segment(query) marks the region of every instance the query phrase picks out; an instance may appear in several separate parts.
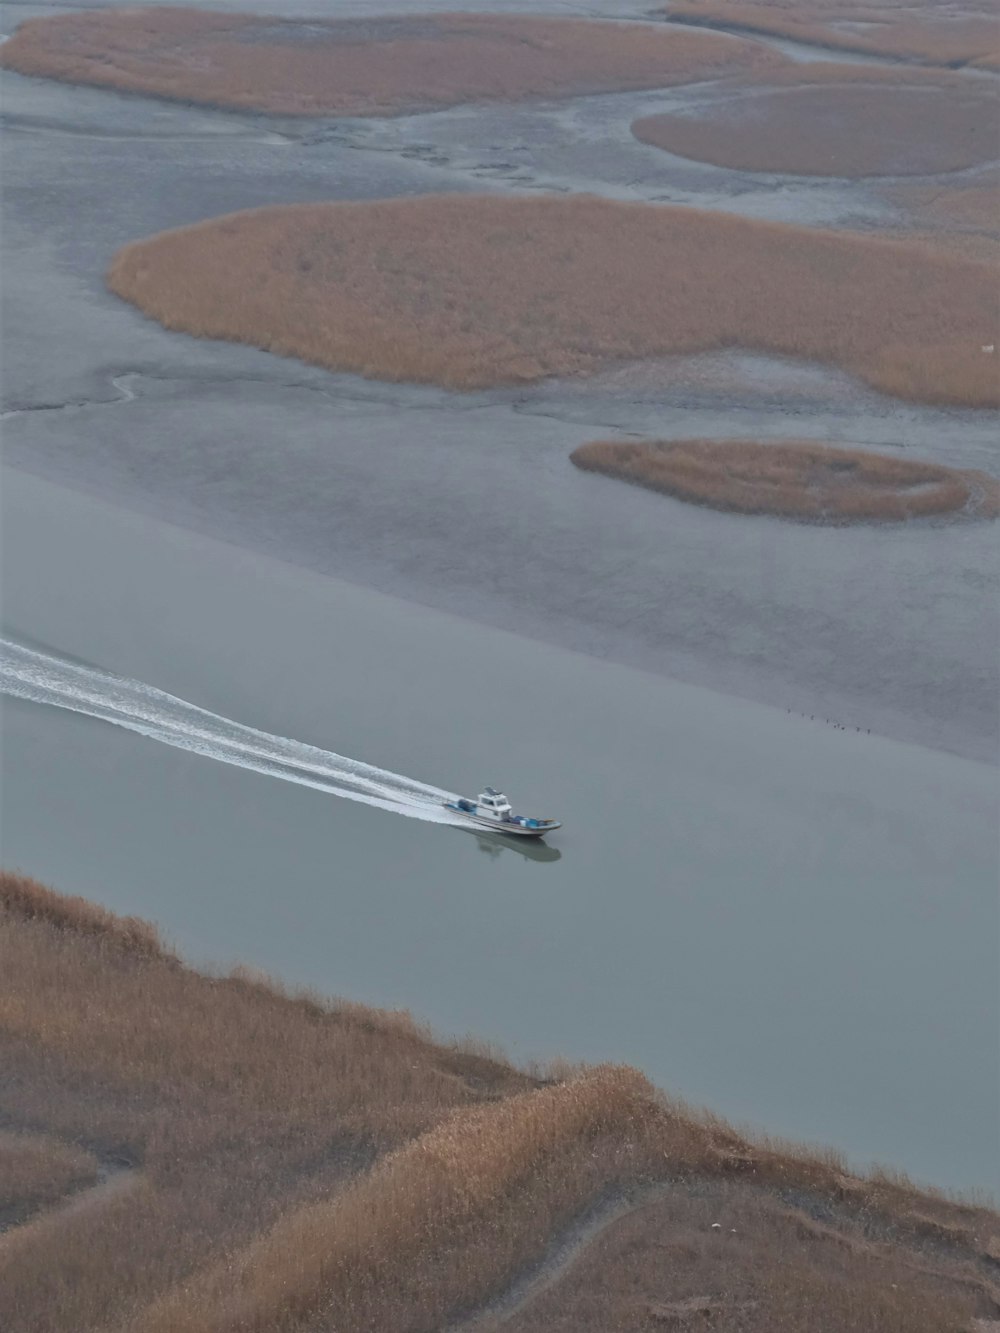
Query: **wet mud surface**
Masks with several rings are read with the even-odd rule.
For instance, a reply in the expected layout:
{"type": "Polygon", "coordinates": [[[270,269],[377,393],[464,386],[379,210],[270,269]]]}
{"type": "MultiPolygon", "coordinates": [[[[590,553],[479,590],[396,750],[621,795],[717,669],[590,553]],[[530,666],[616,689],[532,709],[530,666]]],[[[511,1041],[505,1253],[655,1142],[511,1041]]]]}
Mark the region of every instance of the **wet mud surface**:
{"type": "Polygon", "coordinates": [[[549,382],[529,389],[459,394],[333,375],[258,352],[166,332],[105,292],[103,272],[121,244],[157,231],[255,205],[327,199],[362,199],[444,191],[590,191],[618,198],[679,202],[776,220],[871,228],[899,221],[873,183],[755,175],[689,163],[634,141],[629,128],[636,116],[688,104],[706,93],[698,87],[510,107],[475,107],[388,120],[304,122],[206,111],[6,75],[4,106],[4,451],[6,463],[323,572],[555,643],[809,713],[833,711],[848,723],[978,757],[990,756],[996,740],[996,618],[986,593],[997,563],[989,524],[919,522],[903,528],[805,533],[779,521],[705,512],[571,469],[568,452],[592,437],[811,437],[995,472],[997,444],[993,414],[903,405],[810,364],[780,363],[736,351],[611,370],[591,381],[549,382]]]}

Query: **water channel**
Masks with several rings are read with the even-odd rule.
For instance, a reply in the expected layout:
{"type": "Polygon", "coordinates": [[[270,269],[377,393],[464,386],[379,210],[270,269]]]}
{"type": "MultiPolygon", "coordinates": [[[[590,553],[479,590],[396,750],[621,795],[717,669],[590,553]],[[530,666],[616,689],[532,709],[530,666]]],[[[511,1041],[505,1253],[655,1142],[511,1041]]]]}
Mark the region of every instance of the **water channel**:
{"type": "Polygon", "coordinates": [[[408,1007],[443,1031],[498,1040],[516,1057],[631,1060],[667,1089],[770,1131],[838,1143],[857,1161],[884,1159],[947,1186],[982,1187],[996,1129],[995,1007],[996,861],[993,770],[978,762],[829,725],[524,639],[295,568],[7,470],[3,488],[5,637],[117,672],[276,736],[296,738],[432,785],[467,791],[488,780],[508,785],[520,805],[565,819],[548,858],[187,752],[58,707],[3,700],[3,861],[125,911],[153,917],[193,962],[222,965],[241,959],[296,982],[378,1005],[408,1007]]]}

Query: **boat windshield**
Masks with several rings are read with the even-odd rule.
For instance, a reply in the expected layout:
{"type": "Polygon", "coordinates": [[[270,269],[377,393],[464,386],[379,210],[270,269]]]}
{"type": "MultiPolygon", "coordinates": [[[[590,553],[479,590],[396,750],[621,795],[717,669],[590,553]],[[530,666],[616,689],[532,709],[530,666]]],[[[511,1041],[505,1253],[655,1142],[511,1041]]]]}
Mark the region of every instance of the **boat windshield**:
{"type": "Polygon", "coordinates": [[[478,804],[484,807],[501,811],[510,810],[510,805],[506,797],[501,793],[492,788],[487,788],[479,796],[478,804]]]}

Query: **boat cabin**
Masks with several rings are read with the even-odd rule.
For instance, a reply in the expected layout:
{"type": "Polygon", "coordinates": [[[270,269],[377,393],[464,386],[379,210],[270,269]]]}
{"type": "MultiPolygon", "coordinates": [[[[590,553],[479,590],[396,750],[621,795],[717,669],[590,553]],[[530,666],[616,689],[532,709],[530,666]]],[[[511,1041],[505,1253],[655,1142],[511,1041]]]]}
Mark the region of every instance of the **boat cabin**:
{"type": "Polygon", "coordinates": [[[477,804],[479,813],[485,816],[503,820],[509,818],[512,812],[512,808],[505,795],[491,787],[487,787],[478,797],[477,804]]]}
{"type": "Polygon", "coordinates": [[[467,816],[480,826],[494,824],[503,832],[538,837],[549,831],[560,827],[559,822],[551,819],[537,819],[513,814],[511,806],[505,795],[491,787],[486,787],[479,795],[476,801],[462,797],[443,802],[445,807],[467,816]]]}

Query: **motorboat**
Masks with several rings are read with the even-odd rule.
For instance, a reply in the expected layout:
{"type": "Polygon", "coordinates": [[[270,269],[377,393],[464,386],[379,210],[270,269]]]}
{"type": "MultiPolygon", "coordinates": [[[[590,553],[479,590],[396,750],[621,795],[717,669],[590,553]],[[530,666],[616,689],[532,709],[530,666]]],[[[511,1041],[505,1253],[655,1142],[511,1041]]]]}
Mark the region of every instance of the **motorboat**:
{"type": "Polygon", "coordinates": [[[477,827],[511,835],[537,838],[561,827],[561,822],[551,819],[542,819],[513,814],[511,806],[505,795],[492,787],[486,787],[476,800],[464,798],[443,802],[445,808],[460,815],[477,827]]]}

